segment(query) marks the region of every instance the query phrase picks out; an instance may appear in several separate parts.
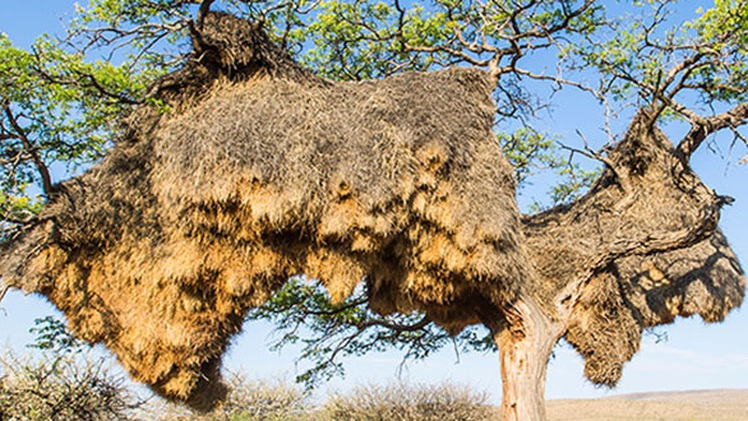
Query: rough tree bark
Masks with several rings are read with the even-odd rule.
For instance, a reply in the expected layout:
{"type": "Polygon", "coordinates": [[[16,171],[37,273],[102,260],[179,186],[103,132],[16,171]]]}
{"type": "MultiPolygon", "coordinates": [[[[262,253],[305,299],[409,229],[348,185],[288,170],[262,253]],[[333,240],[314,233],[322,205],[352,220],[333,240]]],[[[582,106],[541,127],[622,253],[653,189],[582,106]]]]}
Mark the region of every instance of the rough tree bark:
{"type": "Polygon", "coordinates": [[[547,364],[554,346],[562,335],[562,324],[549,318],[531,298],[530,300],[515,302],[505,316],[484,317],[483,323],[488,327],[499,350],[502,382],[502,398],[501,409],[502,419],[506,421],[546,420],[544,395],[545,389],[547,364]]]}

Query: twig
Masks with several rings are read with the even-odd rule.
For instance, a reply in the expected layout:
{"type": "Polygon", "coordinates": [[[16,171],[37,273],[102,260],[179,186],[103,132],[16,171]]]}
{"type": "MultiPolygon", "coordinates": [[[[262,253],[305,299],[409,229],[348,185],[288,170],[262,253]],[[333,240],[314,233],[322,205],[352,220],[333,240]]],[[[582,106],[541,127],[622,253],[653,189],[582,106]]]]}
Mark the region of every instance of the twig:
{"type": "Polygon", "coordinates": [[[607,145],[603,147],[600,151],[595,151],[590,148],[583,134],[578,130],[575,131],[580,137],[584,144],[584,150],[577,149],[564,144],[560,144],[561,147],[574,153],[578,153],[586,157],[600,161],[613,172],[623,192],[629,195],[634,191],[631,183],[629,171],[616,165],[609,157],[602,155],[602,151],[606,149],[607,145]]]}
{"type": "MultiPolygon", "coordinates": [[[[0,304],[1,304],[6,294],[10,287],[11,286],[2,284],[2,282],[0,279],[0,285],[2,285],[2,290],[0,290],[0,304]]],[[[1,309],[6,316],[7,316],[7,312],[4,308],[0,307],[0,311],[1,309]]]]}

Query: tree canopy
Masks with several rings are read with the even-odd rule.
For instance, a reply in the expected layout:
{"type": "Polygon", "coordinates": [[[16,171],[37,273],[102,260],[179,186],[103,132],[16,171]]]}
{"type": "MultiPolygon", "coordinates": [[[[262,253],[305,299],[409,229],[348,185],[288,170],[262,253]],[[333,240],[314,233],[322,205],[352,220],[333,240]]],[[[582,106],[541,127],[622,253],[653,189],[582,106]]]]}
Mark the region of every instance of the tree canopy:
{"type": "MultiPolygon", "coordinates": [[[[616,183],[623,193],[634,191],[632,177],[645,169],[628,168],[624,151],[614,149],[617,143],[625,140],[614,121],[634,107],[653,124],[686,127],[686,134],[673,152],[686,165],[693,153],[713,134],[725,129],[734,135],[728,147],[743,152],[747,142],[740,129],[748,115],[746,75],[748,8],[742,1],[720,1],[691,15],[683,11],[683,2],[668,0],[634,2],[630,5],[585,1],[512,0],[472,2],[289,1],[277,2],[219,1],[93,0],[85,7],[79,7],[63,40],[43,36],[28,50],[16,48],[6,36],[0,36],[0,144],[2,148],[2,239],[9,243],[33,222],[63,177],[100,160],[125,128],[119,123],[139,107],[148,106],[169,114],[171,105],[154,93],[157,82],[196,58],[188,54],[199,38],[208,10],[223,10],[261,25],[273,42],[319,76],[332,80],[358,81],[382,78],[413,70],[426,71],[453,66],[483,67],[495,81],[496,138],[513,167],[520,188],[539,172],[555,171],[557,181],[546,198],[528,210],[567,209],[556,205],[570,205],[595,183],[591,194],[616,183]],[[593,149],[581,135],[581,147],[562,144],[554,134],[542,129],[542,111],[554,103],[553,93],[572,88],[599,101],[606,124],[593,149]],[[581,166],[574,156],[584,155],[600,166],[581,166]]],[[[423,358],[444,345],[455,343],[464,350],[485,350],[495,348],[497,333],[470,326],[453,336],[421,312],[383,316],[369,309],[368,290],[360,288],[342,302],[331,303],[328,293],[313,279],[300,276],[292,278],[264,305],[249,312],[248,319],[271,319],[282,333],[277,346],[301,341],[304,345],[303,357],[315,362],[314,368],[299,377],[309,385],[342,370],[339,357],[396,347],[405,351],[406,358],[423,358]]],[[[694,246],[713,234],[712,214],[704,214],[704,226],[668,239],[649,237],[637,244],[615,245],[603,252],[579,286],[602,281],[609,265],[633,254],[645,256],[694,246]]],[[[525,216],[527,226],[544,225],[544,212],[525,216]]],[[[623,194],[619,211],[641,197],[623,194]]],[[[582,302],[601,298],[570,294],[582,302]]],[[[721,198],[712,205],[716,210],[731,199],[721,198]]],[[[526,228],[525,235],[532,241],[533,228],[526,228]]],[[[617,380],[614,375],[600,381],[606,383],[617,380]]],[[[619,304],[599,304],[609,310],[619,304]]],[[[580,338],[580,353],[587,347],[580,338]]]]}

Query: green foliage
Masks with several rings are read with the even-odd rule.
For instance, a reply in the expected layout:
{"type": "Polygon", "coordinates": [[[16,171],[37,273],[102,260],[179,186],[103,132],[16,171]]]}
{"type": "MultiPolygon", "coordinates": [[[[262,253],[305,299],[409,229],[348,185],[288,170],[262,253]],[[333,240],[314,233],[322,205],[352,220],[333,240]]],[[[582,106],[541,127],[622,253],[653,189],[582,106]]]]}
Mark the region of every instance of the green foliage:
{"type": "Polygon", "coordinates": [[[336,375],[343,375],[345,371],[340,357],[359,356],[372,352],[382,352],[388,349],[398,349],[403,355],[403,362],[414,359],[422,359],[449,345],[462,352],[494,350],[494,344],[486,330],[477,327],[469,328],[452,338],[446,331],[432,323],[421,314],[380,316],[368,309],[365,291],[360,289],[342,303],[332,304],[325,289],[317,282],[298,277],[292,279],[264,305],[250,311],[247,320],[266,320],[275,324],[277,337],[272,347],[278,349],[291,344],[299,344],[303,347],[297,360],[311,364],[311,367],[298,376],[296,380],[311,388],[336,375]]]}
{"type": "Polygon", "coordinates": [[[35,334],[35,342],[29,345],[29,348],[50,352],[59,355],[70,353],[76,354],[81,352],[87,347],[85,343],[74,337],[65,325],[63,321],[54,316],[47,316],[43,318],[39,318],[34,321],[35,326],[30,329],[30,333],[35,334]]]}
{"type": "Polygon", "coordinates": [[[549,169],[558,169],[566,165],[566,161],[559,155],[556,138],[536,132],[530,128],[522,126],[512,133],[498,133],[497,138],[502,147],[502,151],[504,155],[514,167],[516,180],[520,189],[528,180],[532,176],[538,172],[549,169]]]}
{"type": "Polygon", "coordinates": [[[565,166],[560,167],[558,172],[559,178],[564,181],[552,187],[551,195],[551,199],[554,204],[563,204],[571,202],[581,196],[594,182],[601,175],[601,168],[598,167],[591,170],[587,170],[577,163],[573,163],[569,161],[565,166]]]}
{"type": "Polygon", "coordinates": [[[696,19],[689,27],[698,34],[697,40],[714,51],[709,51],[705,47],[701,53],[718,59],[708,64],[695,69],[693,78],[707,99],[725,101],[745,101],[748,88],[748,63],[746,59],[748,55],[748,5],[744,1],[726,0],[717,0],[714,7],[705,11],[700,18],[696,19]]]}
{"type": "MultiPolygon", "coordinates": [[[[4,215],[6,220],[15,221],[23,221],[33,217],[41,211],[43,204],[40,196],[31,196],[26,194],[27,185],[14,186],[18,196],[11,196],[4,193],[0,193],[0,214],[4,215]]],[[[8,180],[3,181],[8,183],[8,180]]]]}
{"type": "Polygon", "coordinates": [[[445,12],[439,10],[440,4],[435,5],[436,9],[429,12],[422,6],[414,4],[406,10],[384,2],[367,0],[350,3],[332,0],[322,2],[316,18],[305,30],[307,36],[311,34],[314,45],[302,58],[302,62],[312,68],[321,70],[323,75],[334,79],[357,80],[381,77],[403,70],[426,70],[434,64],[437,58],[414,54],[412,46],[431,47],[447,41],[451,33],[451,27],[454,23],[445,23],[445,12]]]}
{"type": "Polygon", "coordinates": [[[579,44],[570,44],[569,52],[581,59],[577,70],[591,66],[599,71],[601,94],[610,95],[615,101],[629,101],[638,97],[639,104],[692,118],[693,116],[681,101],[689,91],[699,96],[702,104],[713,106],[726,101],[744,101],[746,97],[748,69],[748,8],[743,0],[718,0],[712,8],[697,11],[702,14],[691,20],[679,20],[679,14],[686,3],[673,0],[657,0],[635,3],[630,12],[617,18],[610,18],[609,29],[592,32],[579,44]]]}
{"type": "Polygon", "coordinates": [[[0,178],[0,214],[3,220],[0,238],[5,239],[39,212],[43,202],[43,197],[52,194],[53,175],[51,167],[62,164],[68,171],[87,166],[102,156],[117,129],[116,119],[138,102],[137,98],[142,95],[147,78],[133,74],[124,66],[116,66],[107,61],[88,62],[83,54],[65,51],[48,37],[42,36],[27,50],[14,47],[5,35],[0,35],[0,178]]]}
{"type": "Polygon", "coordinates": [[[124,66],[116,66],[106,61],[86,62],[84,55],[65,52],[46,37],[41,37],[28,51],[16,48],[5,38],[0,38],[0,97],[4,109],[2,122],[3,144],[3,157],[15,158],[19,151],[23,151],[20,137],[27,137],[41,153],[47,164],[58,161],[74,165],[85,164],[99,157],[111,134],[116,117],[129,105],[135,102],[144,89],[145,80],[135,77],[124,66]],[[16,121],[20,127],[15,127],[11,119],[16,121]]]}
{"type": "Polygon", "coordinates": [[[549,193],[549,200],[545,202],[533,202],[528,210],[532,213],[547,209],[549,205],[553,206],[571,202],[586,192],[600,174],[602,168],[596,167],[588,170],[578,162],[573,161],[573,154],[564,154],[557,137],[535,132],[530,128],[522,126],[512,133],[497,133],[504,154],[513,166],[515,170],[515,177],[518,183],[518,194],[522,194],[522,189],[531,181],[533,176],[540,173],[552,171],[556,177],[556,181],[551,187],[549,193]]]}

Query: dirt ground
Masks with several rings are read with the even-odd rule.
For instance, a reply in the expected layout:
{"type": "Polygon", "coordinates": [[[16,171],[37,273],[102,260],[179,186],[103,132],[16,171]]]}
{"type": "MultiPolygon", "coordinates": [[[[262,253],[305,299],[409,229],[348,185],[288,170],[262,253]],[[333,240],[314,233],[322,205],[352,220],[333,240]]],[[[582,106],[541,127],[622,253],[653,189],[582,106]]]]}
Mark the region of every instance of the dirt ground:
{"type": "Polygon", "coordinates": [[[552,421],[630,421],[652,420],[673,421],[743,421],[748,420],[748,390],[729,390],[720,390],[647,393],[624,395],[601,399],[579,400],[552,400],[547,402],[548,419],[552,421]]]}

